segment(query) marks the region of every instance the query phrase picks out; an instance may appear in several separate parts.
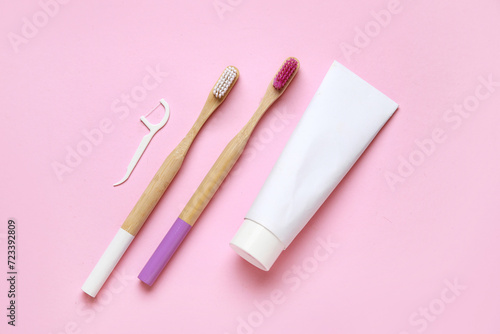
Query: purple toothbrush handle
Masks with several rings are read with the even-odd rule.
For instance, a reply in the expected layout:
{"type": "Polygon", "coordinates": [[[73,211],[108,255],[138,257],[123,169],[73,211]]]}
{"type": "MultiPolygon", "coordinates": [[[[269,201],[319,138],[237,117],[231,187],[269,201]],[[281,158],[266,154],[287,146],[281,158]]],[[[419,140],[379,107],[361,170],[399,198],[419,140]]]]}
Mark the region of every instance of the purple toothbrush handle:
{"type": "Polygon", "coordinates": [[[192,226],[178,217],[177,219],[163,239],[140,273],[138,277],[141,281],[151,286],[154,283],[161,272],[173,255],[192,227],[192,226]]]}

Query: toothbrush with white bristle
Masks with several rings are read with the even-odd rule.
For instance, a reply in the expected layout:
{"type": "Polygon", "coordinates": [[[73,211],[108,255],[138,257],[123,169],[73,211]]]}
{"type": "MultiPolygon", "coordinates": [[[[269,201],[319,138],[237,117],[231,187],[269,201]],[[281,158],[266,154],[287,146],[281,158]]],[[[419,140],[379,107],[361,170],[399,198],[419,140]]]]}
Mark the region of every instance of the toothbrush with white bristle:
{"type": "Polygon", "coordinates": [[[179,170],[190,147],[200,130],[211,115],[225,100],[234,86],[239,77],[239,72],[237,68],[233,66],[227,66],[209,95],[199,116],[194,124],[186,136],[165,160],[132,210],[106,250],[83,285],[82,290],[90,296],[95,297],[109,276],[116,265],[146,221],[149,216],[179,170]]]}

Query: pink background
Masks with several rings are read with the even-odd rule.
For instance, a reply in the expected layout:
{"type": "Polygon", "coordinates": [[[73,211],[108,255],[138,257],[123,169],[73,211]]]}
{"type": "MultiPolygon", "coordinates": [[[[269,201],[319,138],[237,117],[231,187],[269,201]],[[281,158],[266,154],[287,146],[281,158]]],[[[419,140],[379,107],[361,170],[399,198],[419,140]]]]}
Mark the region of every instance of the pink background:
{"type": "MultiPolygon", "coordinates": [[[[6,325],[7,289],[5,278],[0,285],[1,332],[26,333],[306,333],[379,334],[448,333],[496,333],[500,332],[499,206],[500,88],[496,82],[489,92],[480,80],[500,81],[499,2],[494,0],[388,1],[250,1],[240,0],[103,2],[93,0],[46,6],[53,16],[47,17],[38,1],[3,1],[1,7],[0,38],[1,214],[0,247],[2,271],[5,275],[7,218],[14,217],[18,225],[18,329],[6,325]],[[258,270],[241,259],[227,246],[327,70],[335,58],[394,100],[401,106],[341,184],[269,273],[258,270]],[[289,55],[301,60],[300,72],[287,92],[262,121],[249,144],[248,149],[153,288],[144,286],[135,278],[227,142],[251,116],[278,66],[289,55]],[[236,65],[242,74],[231,95],[199,134],[179,174],[95,301],[80,291],[82,283],[168,153],[176,146],[197,117],[213,84],[226,65],[236,65]],[[114,189],[146,130],[138,120],[157,104],[164,97],[171,106],[171,119],[152,141],[128,182],[114,189]],[[67,149],[85,145],[83,131],[90,131],[107,119],[112,128],[71,171],[57,177],[53,164],[65,164],[67,149]],[[320,238],[336,243],[334,253],[315,259],[320,238]],[[149,69],[158,67],[163,74],[145,90],[140,90],[149,69]],[[475,110],[463,117],[451,109],[465,104],[475,110]],[[135,94],[135,101],[125,109],[121,94],[135,94]],[[441,134],[439,143],[429,144],[435,131],[441,134]],[[30,31],[26,26],[35,20],[40,27],[30,31]],[[399,177],[391,187],[387,175],[399,177]],[[426,155],[416,142],[427,143],[426,155]],[[484,95],[482,100],[475,99],[476,89],[484,95]],[[9,39],[18,38],[21,44],[13,45],[9,39]],[[358,31],[368,29],[367,38],[358,31]]],[[[162,112],[155,112],[149,119],[158,121],[162,112]]]]}

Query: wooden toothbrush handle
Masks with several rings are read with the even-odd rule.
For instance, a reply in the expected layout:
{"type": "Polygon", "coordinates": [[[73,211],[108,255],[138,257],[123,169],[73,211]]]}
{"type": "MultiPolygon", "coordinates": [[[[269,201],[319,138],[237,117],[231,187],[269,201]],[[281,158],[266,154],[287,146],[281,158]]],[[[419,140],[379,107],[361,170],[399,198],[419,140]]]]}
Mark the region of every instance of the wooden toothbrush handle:
{"type": "Polygon", "coordinates": [[[201,214],[212,198],[241,155],[248,141],[250,136],[245,133],[244,129],[233,138],[225,148],[208,173],[179,216],[180,219],[191,225],[193,225],[201,214]]]}
{"type": "Polygon", "coordinates": [[[191,145],[198,129],[192,129],[188,134],[168,156],[154,176],[136,204],[122,225],[121,228],[135,236],[141,228],[161,198],[180,168],[191,145]]]}

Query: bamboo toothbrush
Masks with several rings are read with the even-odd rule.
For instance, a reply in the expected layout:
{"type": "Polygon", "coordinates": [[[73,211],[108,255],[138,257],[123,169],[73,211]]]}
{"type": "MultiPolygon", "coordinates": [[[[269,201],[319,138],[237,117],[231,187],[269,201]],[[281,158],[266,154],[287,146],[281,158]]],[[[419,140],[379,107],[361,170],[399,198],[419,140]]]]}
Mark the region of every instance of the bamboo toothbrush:
{"type": "Polygon", "coordinates": [[[242,153],[254,129],[263,115],[274,102],[282,95],[297,73],[300,65],[296,58],[290,57],[285,61],[273,80],[269,85],[265,94],[257,110],[249,121],[237,135],[231,140],[208,173],[190,200],[155,251],[139,275],[139,279],[148,285],[152,285],[203,211],[242,153]]]}
{"type": "Polygon", "coordinates": [[[230,92],[239,77],[239,72],[237,68],[233,66],[228,66],[224,71],[210,93],[199,116],[190,130],[185,137],[173,151],[169,155],[165,160],[145,190],[108,247],[98,262],[82,287],[83,291],[93,297],[95,297],[128,247],[143,225],[179,170],[190,147],[203,125],[212,114],[224,101],[230,92]]]}

